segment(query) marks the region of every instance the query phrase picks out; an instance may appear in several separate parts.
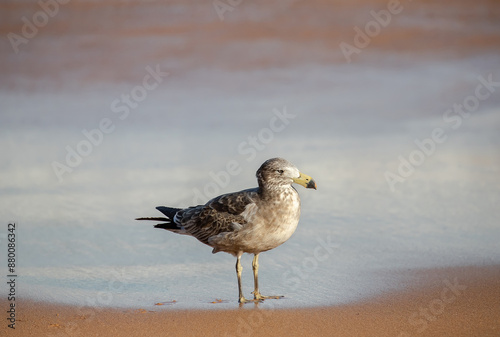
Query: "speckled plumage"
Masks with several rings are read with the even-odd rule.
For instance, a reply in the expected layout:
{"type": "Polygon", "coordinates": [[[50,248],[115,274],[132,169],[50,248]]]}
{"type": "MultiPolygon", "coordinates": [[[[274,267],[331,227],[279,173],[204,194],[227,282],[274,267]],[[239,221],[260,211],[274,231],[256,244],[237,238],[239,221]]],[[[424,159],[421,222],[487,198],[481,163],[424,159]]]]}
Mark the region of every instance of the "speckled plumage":
{"type": "MultiPolygon", "coordinates": [[[[221,251],[229,253],[235,256],[239,259],[243,253],[251,253],[257,255],[262,252],[272,249],[286,242],[294,232],[298,224],[300,215],[300,198],[292,183],[297,182],[308,188],[316,188],[314,181],[308,176],[301,173],[293,164],[282,158],[273,158],[264,162],[257,172],[257,178],[259,187],[222,195],[211,200],[204,204],[183,209],[160,206],[156,208],[167,217],[143,218],[137,220],[152,220],[164,222],[155,226],[180,234],[193,236],[201,242],[213,247],[213,254],[221,251]]],[[[242,298],[240,286],[240,303],[242,298]]]]}

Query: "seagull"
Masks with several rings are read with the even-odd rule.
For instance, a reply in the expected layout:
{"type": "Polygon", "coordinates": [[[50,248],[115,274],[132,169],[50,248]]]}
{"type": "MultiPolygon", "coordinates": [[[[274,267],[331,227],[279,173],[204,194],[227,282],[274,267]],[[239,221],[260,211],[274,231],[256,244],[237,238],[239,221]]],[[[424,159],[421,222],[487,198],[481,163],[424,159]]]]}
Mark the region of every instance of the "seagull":
{"type": "Polygon", "coordinates": [[[260,302],[266,299],[278,299],[284,296],[264,296],[260,293],[258,284],[259,254],[277,247],[287,241],[295,231],[299,221],[300,213],[300,196],[291,183],[296,183],[308,188],[317,188],[314,180],[309,176],[301,172],[290,162],[281,158],[273,158],[264,162],[256,172],[259,187],[221,195],[212,199],[205,204],[184,208],[177,208],[161,206],[155,208],[166,216],[164,217],[142,217],[135,220],[150,220],[163,222],[153,227],[164,229],[175,233],[192,236],[201,242],[213,248],[212,253],[223,252],[231,254],[236,257],[236,269],[240,304],[250,302],[260,302]],[[242,272],[241,257],[243,253],[254,254],[252,265],[254,280],[254,300],[247,299],[243,296],[241,277],[242,272]]]}

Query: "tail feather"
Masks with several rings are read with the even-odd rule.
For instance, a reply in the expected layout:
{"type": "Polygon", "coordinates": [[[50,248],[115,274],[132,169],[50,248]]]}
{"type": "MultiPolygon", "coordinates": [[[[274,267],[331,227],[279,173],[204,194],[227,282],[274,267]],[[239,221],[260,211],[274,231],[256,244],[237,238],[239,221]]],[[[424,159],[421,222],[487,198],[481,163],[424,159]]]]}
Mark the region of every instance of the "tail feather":
{"type": "Polygon", "coordinates": [[[175,232],[180,234],[182,231],[173,221],[176,213],[182,209],[178,208],[174,208],[163,206],[159,206],[155,208],[163,213],[167,217],[144,217],[136,218],[136,220],[147,220],[165,222],[156,225],[153,227],[164,229],[175,232]]]}
{"type": "Polygon", "coordinates": [[[160,221],[170,221],[170,219],[163,217],[140,217],[142,218],[137,218],[134,220],[143,220],[160,221]]]}
{"type": "Polygon", "coordinates": [[[168,223],[163,223],[155,225],[154,227],[157,228],[165,229],[171,231],[178,233],[181,229],[174,223],[166,222],[168,223]]]}

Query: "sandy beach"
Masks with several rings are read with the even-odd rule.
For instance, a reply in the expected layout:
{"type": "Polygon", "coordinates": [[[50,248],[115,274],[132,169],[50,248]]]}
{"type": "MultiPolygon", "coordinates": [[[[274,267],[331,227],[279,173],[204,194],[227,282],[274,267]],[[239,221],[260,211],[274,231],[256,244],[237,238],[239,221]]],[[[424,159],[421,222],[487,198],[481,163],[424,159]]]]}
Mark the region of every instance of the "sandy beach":
{"type": "MultiPolygon", "coordinates": [[[[357,303],[342,306],[279,310],[261,309],[250,303],[238,309],[235,302],[235,310],[177,311],[171,307],[152,310],[138,309],[83,308],[19,300],[16,326],[15,330],[7,328],[5,323],[1,326],[2,336],[126,336],[153,335],[176,336],[361,336],[393,336],[397,337],[418,336],[500,336],[500,265],[480,267],[458,267],[407,271],[413,275],[412,282],[404,292],[390,293],[357,303]]],[[[3,300],[2,309],[7,305],[3,300]]]]}

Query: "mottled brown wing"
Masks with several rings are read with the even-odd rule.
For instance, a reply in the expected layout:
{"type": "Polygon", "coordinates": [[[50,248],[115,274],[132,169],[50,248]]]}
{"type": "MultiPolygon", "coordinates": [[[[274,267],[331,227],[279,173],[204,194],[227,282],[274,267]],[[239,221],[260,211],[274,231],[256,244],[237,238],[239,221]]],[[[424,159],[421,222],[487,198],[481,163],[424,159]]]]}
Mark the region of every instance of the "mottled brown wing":
{"type": "Polygon", "coordinates": [[[250,189],[238,192],[222,195],[211,200],[206,204],[182,210],[177,213],[174,220],[184,233],[182,234],[188,234],[196,238],[207,245],[209,238],[224,232],[232,232],[240,229],[247,223],[246,219],[241,214],[245,209],[247,205],[253,203],[257,195],[257,189],[250,189]]]}

